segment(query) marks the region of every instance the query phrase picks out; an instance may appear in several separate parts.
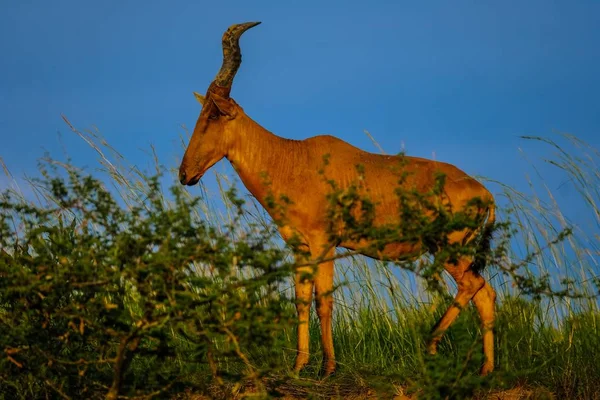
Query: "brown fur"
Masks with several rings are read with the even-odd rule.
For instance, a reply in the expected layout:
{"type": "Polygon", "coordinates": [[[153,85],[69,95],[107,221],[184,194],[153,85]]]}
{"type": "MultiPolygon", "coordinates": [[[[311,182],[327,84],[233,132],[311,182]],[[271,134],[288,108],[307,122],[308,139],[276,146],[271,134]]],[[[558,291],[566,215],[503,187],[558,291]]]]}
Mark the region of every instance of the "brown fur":
{"type": "MultiPolygon", "coordinates": [[[[309,353],[308,325],[310,308],[314,292],[321,329],[325,375],[331,374],[335,369],[331,319],[333,304],[332,296],[334,268],[332,259],[336,245],[359,251],[368,243],[348,241],[330,244],[326,214],[329,205],[326,195],[332,190],[318,172],[324,168],[323,156],[329,156],[324,175],[343,188],[359,180],[356,164],[364,167],[363,191],[376,203],[375,224],[398,223],[398,201],[395,193],[401,172],[410,173],[403,187],[426,193],[435,186],[435,173],[443,173],[446,177],[443,200],[452,211],[462,210],[471,199],[478,198],[488,204],[487,208],[475,210],[483,217],[488,214],[485,231],[494,223],[494,208],[492,195],[478,182],[453,165],[414,157],[403,157],[404,164],[399,171],[400,157],[368,153],[332,136],[317,136],[300,141],[284,139],[273,134],[251,119],[229,95],[230,88],[219,87],[213,82],[202,100],[204,105],[180,167],[181,184],[194,185],[209,168],[224,157],[230,161],[246,187],[280,225],[280,232],[284,240],[299,239],[298,253],[311,254],[308,261],[301,255],[295,281],[295,289],[299,322],[297,355],[294,369],[300,371],[308,361],[309,353]],[[283,195],[291,200],[283,216],[280,211],[269,207],[268,196],[278,199],[283,195]],[[318,264],[315,270],[310,266],[311,262],[318,264]]],[[[455,300],[434,328],[428,351],[435,353],[442,335],[469,301],[473,300],[482,320],[484,352],[486,359],[481,371],[485,375],[494,369],[493,331],[495,292],[474,267],[473,258],[463,257],[456,263],[449,263],[444,266],[457,283],[458,291],[455,300]]],[[[419,244],[391,243],[379,254],[367,253],[370,257],[392,259],[417,256],[426,251],[419,244]]],[[[478,236],[473,231],[463,230],[448,234],[449,243],[465,243],[478,236]]]]}

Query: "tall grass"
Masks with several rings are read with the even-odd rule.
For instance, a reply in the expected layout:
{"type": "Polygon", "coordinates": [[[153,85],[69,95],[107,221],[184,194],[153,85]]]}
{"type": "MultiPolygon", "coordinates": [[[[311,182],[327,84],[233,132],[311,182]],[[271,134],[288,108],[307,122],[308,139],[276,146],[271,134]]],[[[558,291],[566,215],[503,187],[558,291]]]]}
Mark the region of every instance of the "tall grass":
{"type": "MultiPolygon", "coordinates": [[[[519,292],[508,278],[491,266],[484,272],[498,293],[496,337],[498,371],[495,379],[490,380],[496,389],[512,387],[541,388],[559,398],[600,398],[600,315],[598,293],[600,270],[597,262],[600,251],[600,183],[599,152],[571,135],[561,135],[554,139],[528,137],[523,139],[553,149],[554,156],[547,160],[579,196],[579,218],[590,223],[590,227],[575,226],[546,181],[536,173],[536,162],[532,162],[533,178],[526,178],[529,191],[518,191],[509,185],[494,181],[487,181],[502,206],[498,214],[500,220],[510,220],[519,232],[512,240],[512,252],[506,255],[507,259],[518,260],[526,253],[536,253],[535,262],[522,266],[524,273],[550,276],[553,287],[558,287],[565,279],[588,297],[574,298],[562,297],[534,299],[519,292]],[[565,241],[550,244],[558,232],[569,227],[574,231],[565,241]]],[[[432,393],[448,393],[449,398],[461,396],[460,377],[474,376],[478,365],[479,334],[476,312],[464,311],[442,341],[436,363],[432,363],[424,348],[424,337],[449,303],[447,298],[428,292],[415,275],[383,262],[353,256],[337,261],[334,324],[335,349],[340,367],[337,376],[324,383],[316,382],[320,360],[318,322],[313,315],[311,334],[312,360],[302,382],[281,387],[283,392],[316,396],[358,396],[373,390],[389,394],[421,389],[421,395],[426,398],[432,393]],[[432,392],[422,391],[423,383],[435,388],[432,392]],[[466,362],[463,354],[470,354],[466,362]]],[[[141,203],[146,192],[145,172],[130,164],[95,131],[78,131],[65,119],[69,127],[97,153],[100,171],[106,183],[125,206],[141,203]]],[[[208,221],[216,227],[231,221],[233,209],[226,194],[233,181],[229,175],[216,174],[218,188],[214,195],[200,183],[202,199],[194,217],[208,221]]],[[[29,190],[21,190],[7,167],[3,165],[6,176],[13,181],[13,193],[28,202],[52,201],[29,180],[29,190]]],[[[244,218],[266,226],[273,225],[267,215],[255,201],[247,196],[244,218]]],[[[289,346],[282,349],[281,356],[293,364],[295,333],[291,329],[285,333],[289,346]]],[[[159,170],[163,167],[152,148],[150,155],[152,168],[159,170]]],[[[257,364],[268,363],[258,351],[251,361],[257,364]]],[[[456,291],[452,281],[443,277],[449,293],[456,291]]],[[[176,171],[172,169],[166,179],[176,181],[176,171]]],[[[291,283],[280,288],[282,292],[291,293],[291,283]]],[[[198,265],[198,274],[210,273],[198,265]]],[[[275,240],[273,246],[285,246],[281,241],[275,240]]],[[[247,234],[241,226],[238,235],[247,234]]],[[[169,195],[164,193],[164,201],[169,202],[169,195]]],[[[485,389],[478,394],[485,397],[485,389]]]]}

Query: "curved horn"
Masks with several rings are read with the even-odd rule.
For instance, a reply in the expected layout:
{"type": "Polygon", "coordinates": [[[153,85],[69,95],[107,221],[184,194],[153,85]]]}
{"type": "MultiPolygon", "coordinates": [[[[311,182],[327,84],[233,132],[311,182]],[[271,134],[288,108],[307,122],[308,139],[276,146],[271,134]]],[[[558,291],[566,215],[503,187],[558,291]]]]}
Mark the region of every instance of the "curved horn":
{"type": "Polygon", "coordinates": [[[222,37],[223,57],[223,64],[214,81],[218,86],[226,88],[231,88],[232,83],[236,73],[241,63],[242,58],[239,43],[239,39],[244,32],[249,29],[260,24],[260,22],[250,22],[246,23],[233,25],[228,28],[222,37]]]}

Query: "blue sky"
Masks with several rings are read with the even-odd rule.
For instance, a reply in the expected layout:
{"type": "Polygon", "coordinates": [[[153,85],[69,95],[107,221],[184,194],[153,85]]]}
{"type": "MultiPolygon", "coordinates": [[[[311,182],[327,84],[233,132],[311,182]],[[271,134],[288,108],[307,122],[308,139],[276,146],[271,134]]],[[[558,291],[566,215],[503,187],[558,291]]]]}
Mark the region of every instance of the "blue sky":
{"type": "MultiPolygon", "coordinates": [[[[60,158],[62,150],[57,133],[61,132],[65,146],[76,164],[94,166],[94,153],[67,129],[60,116],[64,113],[80,130],[97,126],[106,139],[132,163],[150,165],[147,149],[153,143],[163,163],[176,168],[183,152],[180,142],[181,124],[193,128],[199,109],[191,91],[204,91],[217,72],[221,61],[220,35],[232,22],[263,21],[242,38],[243,63],[231,94],[251,117],[268,129],[284,137],[299,139],[323,133],[332,134],[366,150],[378,152],[362,130],[370,131],[387,153],[396,153],[404,147],[408,154],[434,158],[456,164],[470,174],[482,175],[518,186],[524,186],[524,163],[517,149],[522,145],[533,160],[546,155],[540,146],[531,146],[518,139],[519,134],[551,136],[556,131],[570,132],[600,148],[600,1],[504,1],[500,2],[446,1],[403,2],[399,1],[234,1],[222,2],[172,1],[87,2],[67,0],[55,2],[1,0],[0,11],[0,155],[15,175],[33,174],[45,148],[60,158]]],[[[554,169],[540,165],[541,170],[552,177],[554,169]]],[[[568,199],[568,188],[561,191],[568,199]]]]}

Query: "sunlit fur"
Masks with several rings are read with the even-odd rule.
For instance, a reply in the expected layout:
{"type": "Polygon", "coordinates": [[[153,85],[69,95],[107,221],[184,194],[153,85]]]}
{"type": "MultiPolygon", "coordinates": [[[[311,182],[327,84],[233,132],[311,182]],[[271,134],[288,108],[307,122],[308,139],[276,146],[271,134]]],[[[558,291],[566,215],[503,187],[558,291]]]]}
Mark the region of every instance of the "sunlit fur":
{"type": "MultiPolygon", "coordinates": [[[[213,81],[204,98],[196,96],[204,104],[179,170],[181,184],[194,185],[210,167],[223,158],[230,161],[245,186],[280,226],[279,230],[283,239],[294,244],[297,253],[310,254],[308,261],[299,255],[295,284],[299,323],[295,370],[300,371],[309,360],[309,312],[314,292],[317,314],[321,324],[321,337],[324,356],[323,370],[326,376],[336,369],[332,333],[333,284],[334,266],[332,259],[336,247],[343,247],[361,252],[367,242],[344,241],[340,243],[330,243],[326,214],[329,204],[326,195],[332,191],[324,177],[337,183],[341,189],[360,181],[356,166],[361,165],[364,169],[360,188],[375,204],[375,224],[398,223],[398,198],[395,192],[401,173],[408,173],[404,188],[426,193],[436,185],[436,173],[445,174],[444,201],[451,211],[461,211],[473,197],[481,199],[487,206],[474,210],[487,222],[478,229],[457,231],[448,235],[449,243],[465,243],[477,237],[476,233],[489,229],[494,222],[494,208],[492,196],[484,186],[453,165],[415,157],[403,157],[401,170],[399,157],[374,154],[363,151],[333,136],[316,136],[301,141],[282,138],[270,132],[251,119],[229,95],[230,88],[219,87],[213,81]],[[282,213],[282,208],[273,208],[268,198],[280,199],[283,195],[290,201],[282,213]],[[318,264],[316,270],[310,264],[311,260],[318,264]],[[324,155],[329,160],[324,166],[324,155]]],[[[487,374],[494,369],[494,353],[493,336],[495,291],[473,267],[473,259],[465,256],[454,263],[446,263],[445,268],[457,283],[458,291],[455,300],[433,329],[429,352],[434,353],[443,334],[467,303],[472,300],[481,316],[485,361],[480,373],[487,374]]],[[[393,259],[419,256],[425,251],[420,244],[390,243],[380,253],[366,252],[369,257],[393,259]]]]}

